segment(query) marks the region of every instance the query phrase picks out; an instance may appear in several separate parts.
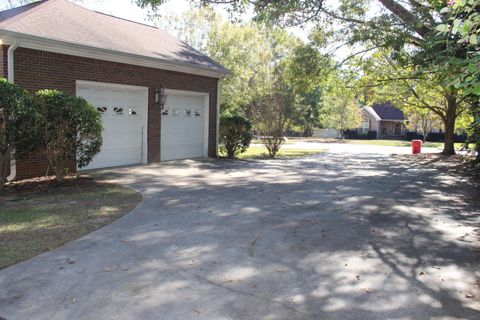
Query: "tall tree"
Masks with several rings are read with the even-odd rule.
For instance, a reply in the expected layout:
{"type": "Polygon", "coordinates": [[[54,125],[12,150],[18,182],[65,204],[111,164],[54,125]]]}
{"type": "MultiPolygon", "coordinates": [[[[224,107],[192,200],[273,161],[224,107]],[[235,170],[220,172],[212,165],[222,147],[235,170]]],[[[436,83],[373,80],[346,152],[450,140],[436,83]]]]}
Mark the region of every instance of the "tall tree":
{"type": "MultiPolygon", "coordinates": [[[[284,76],[286,80],[291,86],[297,97],[298,102],[292,125],[301,129],[302,133],[306,136],[311,136],[313,132],[313,128],[320,126],[320,115],[324,92],[324,88],[327,69],[331,67],[331,60],[322,53],[316,40],[314,39],[307,44],[301,44],[294,48],[291,54],[287,59],[285,66],[285,72],[284,76]]],[[[316,38],[316,34],[312,34],[311,38],[316,38]]]]}
{"type": "MultiPolygon", "coordinates": [[[[381,50],[359,63],[363,68],[364,77],[355,85],[360,87],[364,86],[370,88],[370,101],[390,101],[408,113],[420,119],[426,120],[434,114],[441,120],[445,129],[454,127],[458,117],[465,111],[468,105],[464,99],[459,99],[455,100],[455,112],[452,114],[451,101],[452,89],[444,84],[444,80],[447,76],[440,72],[419,72],[418,68],[405,66],[399,62],[391,58],[393,52],[381,50]]],[[[451,138],[453,144],[454,133],[452,131],[451,138]]],[[[424,121],[425,126],[430,121],[424,121]]]]}
{"type": "MultiPolygon", "coordinates": [[[[340,0],[335,7],[322,0],[284,0],[280,1],[260,0],[190,0],[197,4],[226,4],[234,11],[244,11],[248,7],[252,8],[256,14],[256,19],[283,25],[296,25],[308,22],[317,24],[317,28],[328,27],[332,21],[336,21],[337,39],[345,39],[345,43],[351,45],[362,44],[363,48],[358,53],[363,53],[380,48],[386,48],[393,49],[397,54],[393,57],[404,64],[431,68],[435,62],[430,58],[445,48],[445,43],[429,42],[437,36],[437,26],[448,19],[448,14],[441,9],[446,5],[446,0],[379,0],[375,1],[363,0],[352,1],[346,0],[340,0]],[[372,3],[376,5],[374,14],[372,14],[372,3]]],[[[445,84],[449,89],[444,96],[447,106],[445,123],[446,139],[443,154],[454,154],[454,144],[455,118],[458,112],[457,108],[464,92],[453,86],[449,86],[450,78],[445,78],[445,84]]],[[[137,0],[138,5],[156,8],[168,0],[137,0]]],[[[454,70],[452,73],[459,74],[461,70],[454,70]]]]}
{"type": "Polygon", "coordinates": [[[331,75],[329,82],[329,86],[325,95],[320,119],[323,126],[325,127],[337,129],[340,134],[340,138],[344,138],[345,133],[348,129],[359,128],[361,120],[360,107],[353,89],[348,87],[347,83],[351,83],[351,80],[342,77],[335,73],[331,75]]]}
{"type": "Polygon", "coordinates": [[[271,87],[268,93],[260,98],[256,103],[255,114],[255,126],[260,138],[260,139],[267,149],[271,158],[274,158],[284,142],[284,136],[289,120],[294,112],[295,98],[293,91],[284,81],[282,77],[277,77],[275,82],[271,83],[271,87]]]}
{"type": "Polygon", "coordinates": [[[212,30],[210,34],[207,46],[207,51],[210,56],[230,70],[233,75],[223,80],[221,88],[222,100],[222,112],[239,112],[251,119],[253,114],[252,107],[256,98],[264,95],[268,89],[273,70],[272,63],[274,57],[274,53],[271,45],[264,32],[257,25],[252,23],[246,24],[235,24],[228,22],[224,22],[217,25],[212,30]]]}
{"type": "Polygon", "coordinates": [[[224,25],[224,22],[221,16],[210,6],[205,6],[200,8],[191,8],[187,11],[181,14],[166,14],[162,12],[155,12],[149,17],[155,25],[168,31],[178,37],[178,38],[194,48],[202,52],[207,53],[211,33],[213,29],[216,29],[218,24],[224,25]]]}
{"type": "Polygon", "coordinates": [[[477,161],[480,161],[480,13],[480,0],[463,0],[461,1],[450,1],[448,6],[444,7],[441,12],[447,17],[445,23],[438,25],[437,28],[441,33],[431,42],[443,44],[441,48],[432,59],[439,69],[447,70],[451,73],[452,83],[453,87],[463,90],[467,100],[470,104],[470,113],[472,120],[470,127],[470,136],[469,140],[475,143],[477,151],[477,161]]]}

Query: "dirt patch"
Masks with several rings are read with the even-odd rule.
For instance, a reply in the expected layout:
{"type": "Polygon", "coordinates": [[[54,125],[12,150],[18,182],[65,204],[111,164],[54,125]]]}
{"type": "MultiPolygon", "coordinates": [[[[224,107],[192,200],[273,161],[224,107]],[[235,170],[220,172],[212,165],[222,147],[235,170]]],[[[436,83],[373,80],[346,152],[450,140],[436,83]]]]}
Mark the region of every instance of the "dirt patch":
{"type": "Polygon", "coordinates": [[[63,183],[59,184],[51,177],[26,180],[8,184],[6,190],[0,197],[0,269],[16,263],[57,247],[111,223],[131,210],[140,203],[142,198],[140,194],[130,189],[113,184],[98,182],[90,178],[82,178],[68,177],[63,183]]]}
{"type": "Polygon", "coordinates": [[[480,188],[480,166],[473,161],[474,158],[470,156],[460,155],[454,155],[448,156],[438,153],[423,153],[414,155],[410,154],[394,155],[394,157],[400,160],[410,162],[408,163],[429,166],[441,170],[449,174],[460,176],[463,179],[467,179],[478,188],[480,188]]]}

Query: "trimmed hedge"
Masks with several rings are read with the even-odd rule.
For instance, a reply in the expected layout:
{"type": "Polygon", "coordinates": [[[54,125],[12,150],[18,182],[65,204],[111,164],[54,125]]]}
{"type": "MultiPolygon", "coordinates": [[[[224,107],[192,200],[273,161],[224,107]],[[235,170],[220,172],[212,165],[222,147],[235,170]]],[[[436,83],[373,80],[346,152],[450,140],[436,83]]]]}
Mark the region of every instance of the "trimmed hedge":
{"type": "MultiPolygon", "coordinates": [[[[426,141],[431,142],[444,142],[445,138],[445,134],[443,133],[437,133],[431,132],[427,134],[426,141]]],[[[422,134],[415,132],[406,132],[405,138],[407,141],[416,140],[423,140],[424,136],[422,134]]],[[[454,141],[460,143],[464,143],[467,139],[467,135],[465,134],[460,135],[456,134],[455,133],[454,141]]]]}
{"type": "Polygon", "coordinates": [[[405,137],[405,138],[407,141],[418,140],[423,140],[424,136],[422,134],[412,131],[408,131],[410,132],[406,132],[405,137]]]}
{"type": "Polygon", "coordinates": [[[371,140],[376,139],[377,137],[377,131],[369,131],[366,133],[360,133],[356,130],[347,130],[344,135],[346,139],[371,140]]]}
{"type": "Polygon", "coordinates": [[[233,159],[241,153],[245,152],[248,148],[252,139],[252,134],[251,132],[252,126],[250,121],[242,116],[238,115],[229,115],[223,115],[220,119],[220,140],[222,144],[220,147],[220,152],[226,155],[229,159],[233,159]]]}

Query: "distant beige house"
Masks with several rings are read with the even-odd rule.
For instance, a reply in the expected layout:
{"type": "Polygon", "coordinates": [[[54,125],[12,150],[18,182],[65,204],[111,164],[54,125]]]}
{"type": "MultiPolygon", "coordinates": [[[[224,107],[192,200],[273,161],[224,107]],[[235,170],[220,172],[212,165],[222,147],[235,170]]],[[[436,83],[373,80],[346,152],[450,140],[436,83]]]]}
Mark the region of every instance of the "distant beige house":
{"type": "Polygon", "coordinates": [[[370,131],[376,131],[377,135],[377,139],[384,138],[393,138],[403,136],[406,130],[406,125],[407,121],[403,112],[399,109],[390,103],[377,103],[370,107],[366,106],[361,109],[362,113],[362,121],[358,131],[360,133],[366,133],[370,131]]]}

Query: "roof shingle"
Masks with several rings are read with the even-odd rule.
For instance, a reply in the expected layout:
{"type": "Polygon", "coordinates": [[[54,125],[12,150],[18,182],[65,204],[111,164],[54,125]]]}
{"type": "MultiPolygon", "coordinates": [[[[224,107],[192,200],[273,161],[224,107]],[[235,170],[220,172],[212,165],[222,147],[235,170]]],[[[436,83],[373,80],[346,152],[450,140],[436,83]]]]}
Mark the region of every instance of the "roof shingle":
{"type": "Polygon", "coordinates": [[[228,73],[227,69],[162,29],[89,10],[64,0],[44,0],[20,7],[0,12],[0,31],[2,30],[54,40],[131,54],[170,62],[195,66],[214,70],[223,73],[228,73]]]}
{"type": "Polygon", "coordinates": [[[406,119],[404,113],[399,109],[389,102],[385,103],[378,103],[373,105],[372,108],[377,114],[380,118],[382,120],[404,120],[406,119]]]}

